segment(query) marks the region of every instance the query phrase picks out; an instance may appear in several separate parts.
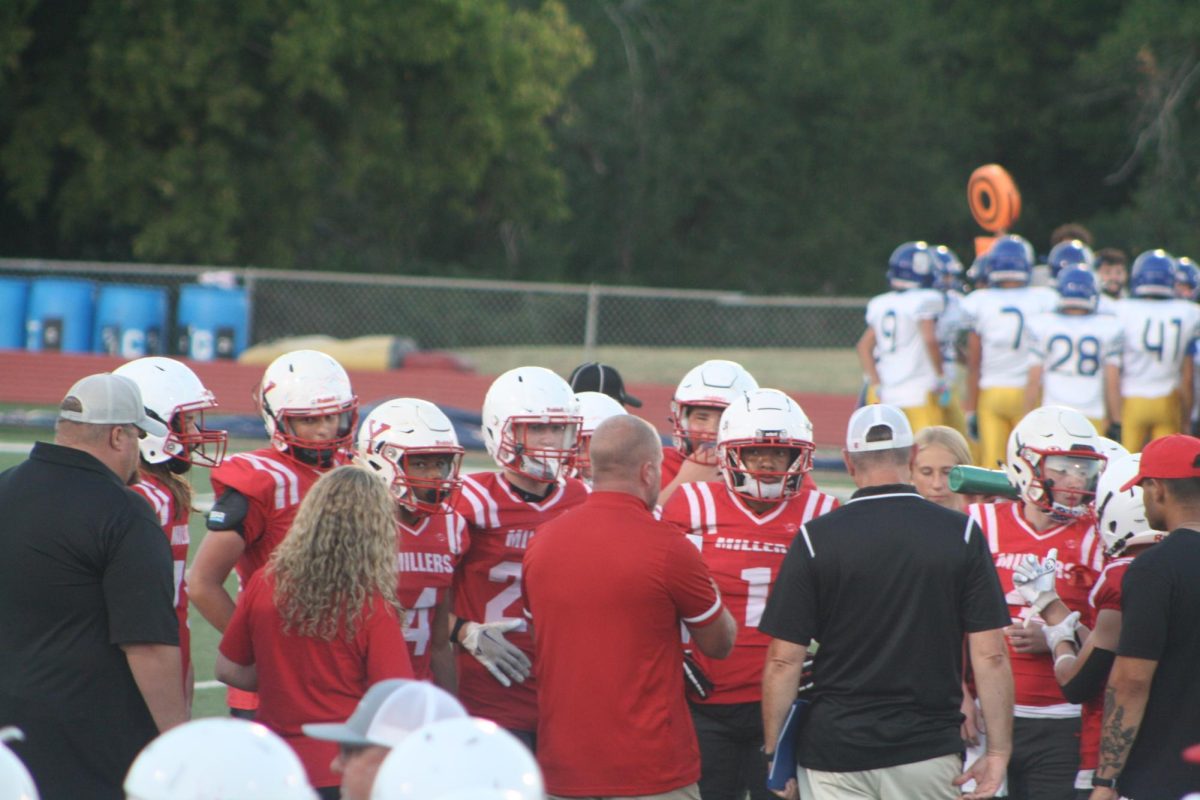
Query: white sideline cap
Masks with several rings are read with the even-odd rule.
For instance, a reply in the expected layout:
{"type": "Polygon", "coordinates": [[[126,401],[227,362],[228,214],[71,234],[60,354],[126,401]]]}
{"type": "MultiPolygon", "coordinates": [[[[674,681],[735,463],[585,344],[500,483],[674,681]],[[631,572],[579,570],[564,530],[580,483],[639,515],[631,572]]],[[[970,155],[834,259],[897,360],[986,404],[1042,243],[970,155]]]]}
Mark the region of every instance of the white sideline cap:
{"type": "Polygon", "coordinates": [[[895,449],[910,447],[915,443],[911,426],[906,416],[899,408],[884,404],[872,404],[857,409],[852,415],[848,424],[846,440],[846,448],[850,453],[895,449]],[[891,430],[891,436],[885,439],[867,442],[867,432],[877,426],[883,426],[891,430]]]}
{"type": "Polygon", "coordinates": [[[159,437],[165,437],[169,431],[164,423],[148,416],[138,385],[131,378],[110,373],[101,373],[88,376],[76,382],[70,389],[60,406],[59,417],[71,421],[88,424],[109,425],[131,424],[148,434],[159,437]]]}

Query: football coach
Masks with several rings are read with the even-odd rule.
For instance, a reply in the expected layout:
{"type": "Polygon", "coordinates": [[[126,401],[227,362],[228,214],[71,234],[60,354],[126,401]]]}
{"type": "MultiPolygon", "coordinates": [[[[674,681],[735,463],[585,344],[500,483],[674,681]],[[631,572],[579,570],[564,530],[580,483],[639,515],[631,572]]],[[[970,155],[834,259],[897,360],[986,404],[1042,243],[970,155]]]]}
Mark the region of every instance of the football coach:
{"type": "Polygon", "coordinates": [[[849,798],[988,798],[1001,786],[1011,751],[1013,682],[1002,630],[1011,621],[983,532],[965,515],[925,501],[910,484],[914,434],[903,412],[889,405],[867,405],[854,413],[849,422],[844,459],[858,489],[844,506],[804,525],[787,552],[759,628],[772,638],[762,681],[766,757],[797,760],[797,780],[779,795],[814,800],[849,798]],[[964,636],[988,732],[988,752],[963,773],[960,737],[964,636]],[[785,717],[797,693],[806,652],[813,642],[819,645],[813,660],[812,701],[795,737],[795,752],[773,752],[785,717]],[[978,783],[975,791],[963,796],[957,787],[972,778],[978,783]]]}

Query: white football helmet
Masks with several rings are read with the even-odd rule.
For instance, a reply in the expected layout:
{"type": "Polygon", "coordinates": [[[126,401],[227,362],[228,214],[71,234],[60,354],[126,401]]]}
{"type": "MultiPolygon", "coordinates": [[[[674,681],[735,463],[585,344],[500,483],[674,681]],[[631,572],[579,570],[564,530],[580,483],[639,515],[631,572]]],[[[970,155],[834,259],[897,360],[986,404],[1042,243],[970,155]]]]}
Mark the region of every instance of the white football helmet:
{"type": "Polygon", "coordinates": [[[460,469],[464,451],[459,444],[452,422],[435,404],[420,399],[400,397],[378,405],[362,422],[359,428],[356,450],[357,458],[388,483],[397,502],[414,514],[423,515],[447,513],[451,511],[461,487],[460,469]]]}
{"type": "Polygon", "coordinates": [[[738,363],[725,360],[709,360],[695,367],[687,373],[679,384],[672,400],[671,409],[675,446],[683,455],[707,461],[715,458],[716,434],[697,430],[689,430],[688,413],[692,407],[704,407],[717,409],[719,413],[740,397],[759,388],[755,379],[738,363]]]}
{"type": "Polygon", "coordinates": [[[485,396],[482,411],[482,432],[487,452],[501,468],[508,469],[539,482],[552,483],[565,475],[575,454],[582,422],[574,393],[562,378],[548,369],[530,366],[512,369],[496,378],[485,396]]]}
{"type": "Polygon", "coordinates": [[[1164,532],[1152,530],[1145,513],[1142,486],[1135,485],[1122,492],[1122,486],[1138,474],[1141,454],[1127,454],[1122,457],[1111,458],[1097,483],[1096,504],[1097,527],[1104,543],[1106,557],[1112,558],[1118,556],[1129,546],[1156,543],[1166,536],[1164,532]]]}
{"type": "Polygon", "coordinates": [[[340,364],[329,355],[313,350],[297,350],[282,355],[270,364],[264,374],[258,396],[260,411],[273,445],[276,449],[306,463],[329,466],[337,452],[350,447],[357,420],[358,399],[353,393],[348,376],[340,364]],[[339,418],[336,433],[328,440],[308,440],[300,438],[293,429],[291,420],[298,417],[318,417],[336,414],[339,418]]]}
{"type": "Polygon", "coordinates": [[[11,726],[0,729],[0,800],[40,800],[39,794],[31,775],[19,757],[9,749],[5,742],[24,740],[21,730],[11,726]]]}
{"type": "Polygon", "coordinates": [[[591,483],[590,444],[592,435],[598,425],[609,417],[628,414],[623,405],[608,395],[599,392],[587,391],[576,394],[582,420],[577,454],[574,460],[572,473],[574,477],[579,477],[591,483]]]}
{"type": "Polygon", "coordinates": [[[1101,436],[1098,437],[1100,445],[1099,450],[1107,459],[1107,463],[1106,468],[1120,458],[1130,455],[1129,451],[1120,443],[1112,439],[1101,436]]]}
{"type": "Polygon", "coordinates": [[[516,737],[489,721],[475,718],[460,718],[434,722],[413,733],[392,750],[379,767],[370,800],[441,800],[445,798],[490,797],[499,792],[508,800],[544,800],[545,793],[542,775],[532,754],[516,737]]]}
{"type": "Polygon", "coordinates": [[[125,779],[124,788],[128,800],[261,800],[317,800],[317,794],[309,785],[304,767],[290,746],[263,725],[235,718],[206,718],[191,721],[171,729],[152,741],[135,759],[125,779]]]}
{"type": "Polygon", "coordinates": [[[718,465],[725,482],[730,490],[751,500],[781,501],[797,494],[805,474],[811,469],[814,448],[812,424],[799,405],[781,391],[773,389],[757,389],[732,402],[721,415],[717,441],[718,465]],[[772,450],[784,456],[777,464],[762,464],[754,450],[760,453],[765,450],[772,450]]]}
{"type": "Polygon", "coordinates": [[[1017,487],[1023,499],[1061,520],[1090,516],[1098,479],[1107,461],[1101,450],[1100,438],[1088,418],[1076,410],[1060,406],[1043,406],[1030,412],[1018,423],[1009,436],[1005,469],[1012,484],[1017,487]]]}
{"type": "Polygon", "coordinates": [[[141,457],[148,463],[155,464],[173,459],[181,465],[194,464],[210,467],[220,466],[227,448],[228,436],[226,431],[205,428],[204,411],[218,407],[213,393],[205,387],[196,374],[186,365],[176,360],[163,357],[145,357],[126,363],[113,372],[131,379],[138,385],[148,414],[168,426],[168,434],[163,438],[148,433],[140,442],[141,457]],[[185,418],[192,424],[185,425],[185,418]]]}

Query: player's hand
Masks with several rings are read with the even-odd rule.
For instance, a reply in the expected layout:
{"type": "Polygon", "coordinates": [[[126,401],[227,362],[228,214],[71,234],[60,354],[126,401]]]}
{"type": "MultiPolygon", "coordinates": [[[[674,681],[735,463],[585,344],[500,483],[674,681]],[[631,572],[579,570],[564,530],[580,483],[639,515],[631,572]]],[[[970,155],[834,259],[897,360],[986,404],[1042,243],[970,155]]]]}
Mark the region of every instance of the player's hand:
{"type": "Polygon", "coordinates": [[[1058,644],[1064,641],[1076,641],[1077,630],[1080,618],[1080,612],[1074,611],[1059,623],[1055,625],[1047,625],[1043,627],[1042,632],[1050,652],[1054,653],[1058,644]]]}
{"type": "Polygon", "coordinates": [[[1015,652],[1031,654],[1048,652],[1045,639],[1041,632],[1044,623],[1031,618],[1023,624],[1015,624],[1005,628],[1004,632],[1010,644],[1015,652]]]}
{"type": "Polygon", "coordinates": [[[497,681],[507,688],[514,682],[521,683],[531,674],[531,663],[527,656],[517,647],[505,639],[504,634],[520,627],[523,621],[517,619],[502,619],[494,622],[486,623],[467,622],[462,628],[460,640],[462,647],[484,665],[497,681]]]}
{"type": "Polygon", "coordinates": [[[1106,428],[1105,437],[1113,440],[1119,443],[1122,441],[1122,422],[1110,422],[1106,428]]]}
{"type": "Polygon", "coordinates": [[[966,414],[966,426],[969,438],[978,441],[979,437],[978,416],[976,412],[970,412],[966,414]]]}
{"type": "Polygon", "coordinates": [[[972,763],[968,769],[952,781],[952,786],[961,786],[971,780],[975,780],[975,789],[963,795],[964,800],[983,800],[994,797],[1006,776],[1007,759],[999,755],[985,754],[972,763]]]}
{"type": "Polygon", "coordinates": [[[1089,797],[1089,800],[1119,800],[1119,794],[1115,788],[1101,787],[1094,787],[1089,797]]]}
{"type": "Polygon", "coordinates": [[[1039,560],[1034,554],[1027,554],[1019,559],[1013,571],[1013,583],[1016,590],[1026,602],[1036,611],[1040,613],[1047,605],[1058,598],[1055,588],[1057,568],[1057,549],[1052,547],[1045,559],[1039,560]]]}

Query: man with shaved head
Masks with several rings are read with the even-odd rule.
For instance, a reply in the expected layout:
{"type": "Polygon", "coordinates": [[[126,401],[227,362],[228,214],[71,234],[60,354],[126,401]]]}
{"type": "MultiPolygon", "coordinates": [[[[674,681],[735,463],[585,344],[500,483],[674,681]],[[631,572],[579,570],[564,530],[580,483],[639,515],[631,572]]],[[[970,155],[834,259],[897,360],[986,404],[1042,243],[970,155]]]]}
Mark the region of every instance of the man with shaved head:
{"type": "Polygon", "coordinates": [[[629,415],[608,418],[597,427],[590,442],[594,491],[584,503],[538,528],[525,556],[523,591],[526,615],[532,622],[536,672],[539,677],[538,755],[550,797],[656,797],[698,800],[699,750],[686,703],[680,665],[680,622],[688,627],[695,647],[713,658],[724,658],[731,651],[737,629],[695,547],[671,525],[655,519],[652,512],[660,486],[662,451],[658,434],[645,420],[629,415]]]}

